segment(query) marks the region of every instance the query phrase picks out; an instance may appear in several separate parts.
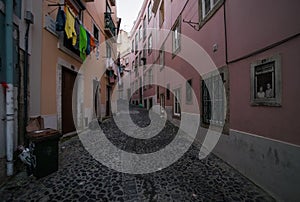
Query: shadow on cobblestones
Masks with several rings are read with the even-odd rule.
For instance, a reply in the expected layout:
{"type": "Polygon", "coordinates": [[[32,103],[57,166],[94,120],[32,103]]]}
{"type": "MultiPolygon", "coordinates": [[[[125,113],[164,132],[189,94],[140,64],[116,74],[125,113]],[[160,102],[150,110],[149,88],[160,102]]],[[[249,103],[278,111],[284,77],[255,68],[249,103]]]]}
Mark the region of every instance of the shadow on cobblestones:
{"type": "MultiPolygon", "coordinates": [[[[167,168],[155,173],[138,175],[126,174],[114,171],[104,166],[92,158],[92,157],[83,147],[78,137],[75,137],[67,141],[60,143],[60,154],[59,171],[41,179],[29,178],[22,173],[17,176],[11,181],[0,189],[0,200],[7,201],[120,201],[227,201],[274,201],[273,198],[246,178],[233,169],[220,159],[212,154],[205,159],[201,160],[197,159],[199,151],[195,146],[191,146],[188,152],[174,164],[167,168]]],[[[115,125],[113,120],[107,120],[101,126],[105,132],[107,137],[117,146],[125,150],[139,153],[151,152],[161,148],[168,144],[174,137],[178,129],[168,122],[162,132],[149,140],[135,140],[121,133],[115,125]]],[[[137,120],[142,119],[146,112],[140,110],[140,113],[131,117],[137,120]]]]}

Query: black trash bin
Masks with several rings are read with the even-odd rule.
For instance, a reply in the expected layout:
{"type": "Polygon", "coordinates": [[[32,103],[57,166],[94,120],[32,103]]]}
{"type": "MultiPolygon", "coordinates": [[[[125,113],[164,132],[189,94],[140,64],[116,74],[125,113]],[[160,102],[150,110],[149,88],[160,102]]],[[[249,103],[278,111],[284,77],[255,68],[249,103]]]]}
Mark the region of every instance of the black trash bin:
{"type": "Polygon", "coordinates": [[[61,135],[58,130],[50,129],[41,129],[43,130],[39,130],[28,133],[27,135],[30,141],[30,143],[33,149],[33,156],[35,160],[35,165],[33,165],[33,175],[38,178],[40,178],[48,175],[58,170],[58,143],[61,136],[61,135]]]}

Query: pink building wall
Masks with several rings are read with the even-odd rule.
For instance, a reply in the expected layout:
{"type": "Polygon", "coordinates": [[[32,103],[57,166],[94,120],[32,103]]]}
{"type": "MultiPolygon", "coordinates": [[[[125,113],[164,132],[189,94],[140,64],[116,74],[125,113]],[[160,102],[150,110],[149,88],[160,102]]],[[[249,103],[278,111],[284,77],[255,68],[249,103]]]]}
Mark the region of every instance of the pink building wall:
{"type": "Polygon", "coordinates": [[[260,1],[257,0],[253,1],[227,1],[226,5],[228,44],[228,54],[230,78],[230,128],[282,141],[300,145],[300,129],[298,125],[297,116],[300,112],[300,107],[298,103],[300,102],[300,81],[298,78],[300,71],[297,67],[300,61],[299,57],[300,47],[300,38],[299,36],[278,46],[233,63],[231,61],[253,53],[294,35],[300,33],[300,14],[300,7],[298,1],[292,1],[288,3],[284,1],[260,1]],[[251,106],[250,99],[250,69],[251,63],[257,60],[267,58],[275,54],[281,54],[282,88],[282,107],[259,107],[251,106]]]}
{"type": "MultiPolygon", "coordinates": [[[[229,127],[233,129],[255,134],[274,139],[296,144],[300,144],[299,128],[297,126],[296,119],[292,118],[295,112],[300,112],[300,108],[297,104],[299,101],[299,94],[295,94],[294,90],[298,84],[296,76],[299,71],[295,66],[298,61],[295,50],[299,50],[299,40],[295,40],[291,43],[287,43],[269,50],[237,62],[231,63],[231,61],[255,52],[277,42],[300,32],[300,21],[295,20],[295,23],[291,23],[291,19],[300,19],[300,7],[294,6],[297,2],[289,4],[281,0],[275,4],[270,1],[266,1],[262,2],[257,0],[253,1],[243,2],[236,0],[226,1],[202,27],[198,32],[182,20],[196,22],[199,20],[199,0],[190,0],[186,5],[186,1],[164,1],[165,7],[165,18],[161,28],[169,30],[172,28],[179,15],[181,14],[181,33],[190,38],[200,45],[208,54],[214,62],[217,68],[228,66],[229,74],[230,92],[229,90],[230,116],[229,127]],[[282,107],[257,107],[251,106],[250,99],[250,66],[253,61],[274,55],[276,53],[282,54],[282,107]],[[227,54],[226,51],[226,44],[225,23],[227,34],[227,54]],[[214,44],[218,47],[217,51],[213,51],[214,44]],[[226,53],[228,56],[228,61],[226,61],[226,53]]],[[[193,79],[193,88],[198,99],[198,103],[201,108],[201,78],[188,62],[178,57],[172,57],[172,54],[165,53],[165,65],[177,71],[187,79],[193,79]]],[[[152,33],[153,41],[153,47],[159,49],[166,38],[156,35],[155,31],[148,30],[146,40],[139,41],[138,50],[142,50],[144,44],[147,43],[150,32],[152,33]]],[[[132,32],[133,39],[135,34],[142,23],[143,16],[147,16],[147,9],[149,1],[145,1],[132,32]]],[[[154,28],[159,29],[159,5],[156,14],[153,14],[149,23],[147,19],[147,28],[154,28]]],[[[153,74],[156,79],[164,80],[166,84],[169,83],[176,83],[176,79],[164,75],[164,71],[160,71],[153,74]]],[[[158,51],[153,51],[150,55],[147,52],[147,64],[157,63],[158,51]]],[[[156,96],[158,92],[156,88],[150,88],[143,92],[144,98],[156,96]]],[[[182,84],[182,103],[184,106],[185,90],[185,84],[182,84]]],[[[172,99],[165,101],[167,107],[173,105],[172,99]]],[[[164,88],[160,88],[159,94],[166,93],[164,88]]],[[[193,106],[187,106],[188,111],[192,111],[193,106]]],[[[170,46],[170,40],[167,40],[165,46],[170,46]]],[[[139,100],[139,95],[137,94],[132,97],[139,100]]],[[[140,69],[140,77],[143,71],[140,69]]],[[[132,56],[133,61],[136,58],[132,56]]],[[[159,98],[156,103],[160,102],[159,98]]]]}
{"type": "MultiPolygon", "coordinates": [[[[300,62],[300,4],[298,0],[292,0],[288,2],[283,0],[275,1],[268,0],[262,1],[256,0],[250,1],[226,0],[200,28],[196,30],[183,21],[199,22],[200,17],[199,6],[200,0],[169,1],[165,0],[165,18],[161,28],[170,30],[181,13],[181,33],[198,43],[208,54],[219,69],[228,69],[228,77],[225,82],[229,84],[228,93],[229,109],[228,130],[227,135],[222,135],[213,152],[246,176],[271,193],[277,199],[287,201],[299,201],[299,197],[294,187],[300,187],[299,163],[300,127],[298,126],[300,109],[300,81],[298,77],[300,70],[299,66],[300,62]],[[256,61],[271,57],[278,54],[281,58],[281,83],[282,97],[281,106],[277,107],[263,106],[252,106],[251,101],[251,64],[256,61]],[[212,50],[217,45],[217,51],[212,50]]],[[[171,53],[165,53],[165,65],[177,71],[187,79],[192,79],[194,91],[201,111],[201,77],[191,66],[188,62],[177,56],[173,57],[171,53]]],[[[171,92],[178,87],[182,88],[181,100],[186,112],[192,114],[196,103],[189,105],[185,103],[186,91],[185,93],[186,84],[178,81],[165,73],[165,69],[153,73],[155,79],[162,81],[166,84],[170,83],[171,92]]],[[[155,97],[155,103],[159,105],[160,99],[156,100],[157,94],[166,94],[166,90],[160,87],[158,93],[156,87],[144,91],[144,99],[148,97],[155,97]]],[[[159,3],[157,12],[147,24],[147,28],[159,28],[159,3]]],[[[152,31],[153,41],[153,47],[160,48],[165,39],[152,31]]],[[[158,51],[153,51],[151,55],[147,55],[147,64],[158,63],[158,51]]],[[[174,97],[172,95],[169,100],[165,100],[166,107],[172,119],[174,97]]],[[[171,35],[165,42],[165,47],[172,47],[171,35]]],[[[198,136],[205,137],[205,129],[200,127],[198,136]]],[[[147,13],[147,3],[142,12],[147,13]]],[[[197,52],[190,53],[197,57],[197,52]]],[[[138,94],[134,97],[138,100],[138,94]]]]}
{"type": "Polygon", "coordinates": [[[226,2],[227,33],[228,37],[228,57],[229,61],[233,60],[277,42],[300,32],[300,10],[299,1],[295,0],[286,1],[282,0],[275,2],[271,0],[260,1],[258,0],[246,1],[232,0],[226,2]]]}

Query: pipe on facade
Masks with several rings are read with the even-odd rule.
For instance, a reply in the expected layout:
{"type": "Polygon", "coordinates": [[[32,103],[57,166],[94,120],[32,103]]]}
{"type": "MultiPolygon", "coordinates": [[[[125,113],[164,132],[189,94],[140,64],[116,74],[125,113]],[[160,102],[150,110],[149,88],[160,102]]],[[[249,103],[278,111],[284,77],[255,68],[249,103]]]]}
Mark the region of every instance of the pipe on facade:
{"type": "Polygon", "coordinates": [[[7,176],[12,176],[14,171],[13,166],[13,147],[14,139],[13,141],[14,129],[14,97],[13,74],[13,1],[9,0],[5,0],[5,32],[6,40],[5,44],[6,58],[6,78],[7,82],[6,95],[6,142],[7,172],[7,176]]]}
{"type": "Polygon", "coordinates": [[[224,33],[225,37],[224,35],[225,39],[225,60],[227,66],[229,64],[228,59],[228,44],[227,29],[227,22],[226,7],[226,0],[224,0],[223,4],[224,14],[224,33]]]}
{"type": "Polygon", "coordinates": [[[28,43],[30,23],[27,22],[27,26],[25,36],[25,47],[24,64],[24,77],[23,81],[24,89],[23,95],[24,93],[24,125],[23,123],[24,128],[23,129],[25,141],[25,142],[29,143],[26,140],[26,128],[28,120],[28,43]]]}
{"type": "Polygon", "coordinates": [[[28,61],[28,49],[29,37],[30,25],[33,24],[34,20],[34,17],[31,11],[26,11],[26,13],[24,19],[26,23],[27,28],[26,26],[25,41],[25,46],[24,65],[24,80],[23,78],[24,92],[24,125],[23,123],[24,128],[23,129],[25,142],[28,144],[28,140],[26,138],[26,128],[28,121],[28,73],[28,68],[29,64],[28,61]]]}

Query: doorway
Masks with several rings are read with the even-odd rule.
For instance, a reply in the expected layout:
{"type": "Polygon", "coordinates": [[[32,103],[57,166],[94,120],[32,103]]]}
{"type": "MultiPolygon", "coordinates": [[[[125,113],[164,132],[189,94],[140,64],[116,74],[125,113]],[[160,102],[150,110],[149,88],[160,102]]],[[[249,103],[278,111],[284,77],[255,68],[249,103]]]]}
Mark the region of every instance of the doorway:
{"type": "Polygon", "coordinates": [[[111,114],[111,86],[107,85],[106,94],[106,116],[110,116],[111,114]]]}
{"type": "Polygon", "coordinates": [[[93,80],[93,104],[94,108],[93,117],[94,118],[100,119],[101,118],[101,114],[100,99],[100,82],[96,80],[93,80]]]}
{"type": "MultiPolygon", "coordinates": [[[[62,104],[61,108],[62,116],[62,133],[64,134],[76,131],[74,120],[77,120],[76,116],[76,112],[74,115],[75,115],[73,120],[73,112],[72,108],[74,104],[74,109],[77,109],[77,97],[76,93],[73,101],[73,90],[77,74],[76,72],[69,69],[65,67],[62,67],[62,95],[62,104]]],[[[74,92],[77,93],[77,91],[74,92]]]]}
{"type": "Polygon", "coordinates": [[[162,94],[160,96],[160,110],[163,115],[165,108],[165,96],[166,95],[162,94]]]}

